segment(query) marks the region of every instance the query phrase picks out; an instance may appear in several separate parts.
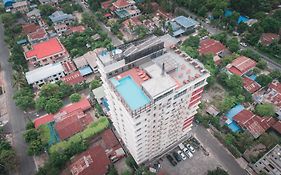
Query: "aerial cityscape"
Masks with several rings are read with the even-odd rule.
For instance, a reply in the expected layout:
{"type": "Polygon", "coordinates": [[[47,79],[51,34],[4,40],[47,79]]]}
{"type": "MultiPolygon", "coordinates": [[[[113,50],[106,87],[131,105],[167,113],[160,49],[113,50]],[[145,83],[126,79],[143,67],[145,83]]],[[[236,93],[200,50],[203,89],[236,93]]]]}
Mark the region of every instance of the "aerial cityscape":
{"type": "Polygon", "coordinates": [[[281,175],[281,0],[0,0],[0,175],[281,175]]]}

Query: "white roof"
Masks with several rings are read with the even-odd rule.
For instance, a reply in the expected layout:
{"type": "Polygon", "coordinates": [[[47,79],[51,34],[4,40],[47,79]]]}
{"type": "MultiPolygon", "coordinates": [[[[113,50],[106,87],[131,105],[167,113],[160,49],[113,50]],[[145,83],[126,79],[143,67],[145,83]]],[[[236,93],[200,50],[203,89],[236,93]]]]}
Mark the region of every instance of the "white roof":
{"type": "Polygon", "coordinates": [[[36,82],[36,81],[43,80],[51,76],[55,75],[64,71],[63,67],[61,63],[57,63],[53,64],[50,64],[36,69],[28,72],[26,72],[26,77],[28,84],[32,84],[36,82]]]}
{"type": "Polygon", "coordinates": [[[148,73],[151,78],[143,83],[142,82],[142,86],[149,95],[154,99],[158,97],[160,95],[162,95],[162,93],[167,92],[172,89],[176,86],[176,82],[167,74],[166,73],[162,74],[162,70],[161,69],[158,65],[154,63],[154,64],[148,66],[143,69],[148,73]]]}
{"type": "Polygon", "coordinates": [[[95,97],[95,99],[100,100],[100,99],[105,97],[106,95],[104,91],[105,91],[104,87],[102,86],[99,87],[93,90],[92,91],[95,97]]]}

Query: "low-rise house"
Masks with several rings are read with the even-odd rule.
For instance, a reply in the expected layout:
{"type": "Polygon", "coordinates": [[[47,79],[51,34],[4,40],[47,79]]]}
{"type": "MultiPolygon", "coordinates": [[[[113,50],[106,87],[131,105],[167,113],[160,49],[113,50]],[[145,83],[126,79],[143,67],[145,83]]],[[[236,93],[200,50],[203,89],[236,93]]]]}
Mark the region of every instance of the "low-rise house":
{"type": "Polygon", "coordinates": [[[243,78],[243,85],[244,89],[245,89],[250,93],[252,94],[258,91],[261,87],[262,86],[257,83],[257,82],[246,76],[244,77],[243,78]]]}
{"type": "Polygon", "coordinates": [[[256,62],[253,60],[247,57],[243,56],[240,56],[234,60],[229,64],[226,67],[227,70],[231,73],[235,74],[239,76],[241,76],[252,70],[256,65],[256,62]]]}
{"type": "Polygon", "coordinates": [[[43,66],[52,63],[61,61],[69,57],[69,55],[67,51],[63,45],[61,43],[58,38],[50,38],[52,39],[35,44],[31,45],[31,49],[29,49],[25,50],[24,54],[27,61],[34,66],[43,66]]]}
{"type": "Polygon", "coordinates": [[[136,2],[132,0],[118,0],[112,3],[112,9],[118,17],[122,19],[129,18],[137,16],[141,14],[141,11],[135,6],[136,2]]]}
{"type": "Polygon", "coordinates": [[[269,151],[255,163],[252,167],[257,174],[261,174],[264,173],[268,175],[276,175],[281,174],[281,146],[277,144],[276,146],[269,151]]]}
{"type": "MultiPolygon", "coordinates": [[[[275,105],[277,113],[280,113],[281,109],[281,83],[277,80],[273,80],[273,82],[269,84],[267,89],[263,95],[262,98],[262,102],[265,103],[270,103],[274,105],[275,105]]],[[[280,118],[280,115],[279,116],[280,118]]]]}
{"type": "Polygon", "coordinates": [[[68,25],[73,22],[75,18],[74,17],[72,14],[67,14],[62,11],[57,11],[55,12],[51,15],[49,17],[51,21],[52,21],[54,25],[60,24],[64,24],[68,25]]]}
{"type": "Polygon", "coordinates": [[[28,24],[22,25],[22,32],[26,35],[30,34],[31,33],[36,32],[40,27],[41,26],[34,24],[36,23],[30,23],[28,24]]]}
{"type": "Polygon", "coordinates": [[[106,154],[105,149],[100,145],[93,145],[87,150],[78,155],[74,156],[74,158],[72,159],[70,164],[67,169],[63,171],[62,175],[106,175],[108,171],[109,167],[111,163],[109,159],[106,154]]]}
{"type": "Polygon", "coordinates": [[[55,7],[56,6],[58,5],[61,0],[39,0],[39,1],[42,5],[46,5],[47,4],[55,7]]]}
{"type": "Polygon", "coordinates": [[[68,30],[69,34],[75,33],[78,32],[76,33],[81,33],[85,31],[86,29],[84,26],[80,25],[78,26],[69,26],[68,30]]]}
{"type": "Polygon", "coordinates": [[[26,75],[26,79],[29,85],[31,85],[36,88],[39,88],[44,84],[58,81],[59,80],[63,77],[65,76],[64,70],[62,64],[60,63],[56,63],[54,64],[50,64],[33,70],[28,72],[26,72],[25,77],[26,75]]]}
{"type": "Polygon", "coordinates": [[[68,113],[60,113],[54,116],[55,120],[55,124],[54,124],[56,132],[57,132],[60,140],[64,140],[84,130],[93,120],[92,116],[88,113],[83,113],[85,112],[81,109],[79,109],[68,113]]]}
{"type": "Polygon", "coordinates": [[[199,49],[198,50],[201,55],[209,54],[213,54],[215,56],[220,54],[226,51],[227,50],[225,46],[219,41],[212,39],[205,39],[200,41],[199,49]]]}
{"type": "Polygon", "coordinates": [[[51,122],[55,121],[56,117],[59,117],[63,115],[69,114],[73,112],[78,110],[82,110],[83,112],[87,112],[91,107],[91,105],[88,100],[89,99],[83,98],[78,102],[72,103],[67,105],[60,109],[57,113],[53,114],[47,114],[43,115],[38,118],[37,118],[33,121],[34,123],[35,128],[37,128],[42,125],[51,122]]]}
{"type": "Polygon", "coordinates": [[[220,113],[219,111],[215,106],[211,105],[206,109],[206,111],[207,113],[215,117],[216,116],[220,113]]]}
{"type": "Polygon", "coordinates": [[[96,53],[94,51],[90,51],[85,54],[81,56],[74,59],[73,60],[76,66],[83,76],[92,73],[97,73],[98,71],[98,69],[96,61],[96,53]]]}
{"type": "Polygon", "coordinates": [[[63,24],[58,24],[54,26],[54,28],[57,34],[61,34],[65,33],[68,29],[68,26],[66,24],[62,23],[63,24]]]}
{"type": "Polygon", "coordinates": [[[73,85],[78,84],[85,82],[86,79],[83,77],[79,71],[74,71],[76,72],[70,73],[71,74],[64,76],[66,77],[61,78],[62,81],[69,85],[73,85]]]}
{"type": "Polygon", "coordinates": [[[181,36],[185,34],[189,34],[194,32],[196,28],[199,24],[199,23],[191,18],[188,18],[184,16],[179,16],[171,20],[166,23],[166,27],[170,28],[171,27],[172,31],[171,31],[172,36],[177,37],[181,36]],[[170,24],[170,27],[169,26],[170,24]]]}
{"type": "Polygon", "coordinates": [[[67,75],[72,73],[78,69],[76,67],[72,60],[68,59],[66,60],[65,60],[61,62],[63,66],[65,74],[67,74],[67,75]]]}
{"type": "Polygon", "coordinates": [[[40,28],[38,29],[34,32],[33,33],[29,33],[27,36],[27,38],[29,42],[29,43],[34,44],[39,42],[44,41],[48,39],[48,35],[45,29],[44,28],[40,28]]]}
{"type": "Polygon", "coordinates": [[[36,8],[32,9],[34,10],[29,11],[26,15],[27,18],[30,23],[34,23],[38,21],[37,20],[41,18],[40,10],[36,8]]]}
{"type": "Polygon", "coordinates": [[[261,117],[254,114],[250,111],[245,109],[243,110],[233,117],[233,119],[239,126],[247,131],[255,138],[257,138],[264,133],[277,122],[276,121],[273,117],[261,117]]]}
{"type": "Polygon", "coordinates": [[[259,41],[262,45],[267,46],[269,46],[274,40],[279,41],[280,37],[278,34],[272,33],[263,33],[261,36],[260,40],[259,41]]]}
{"type": "Polygon", "coordinates": [[[139,19],[138,17],[132,17],[134,18],[130,18],[122,22],[123,27],[123,31],[127,32],[131,34],[133,34],[134,33],[136,28],[142,25],[142,23],[139,19]]]}
{"type": "Polygon", "coordinates": [[[18,12],[23,13],[25,13],[29,11],[28,2],[26,1],[20,1],[16,2],[12,4],[12,8],[11,12],[14,13],[18,12]]]}

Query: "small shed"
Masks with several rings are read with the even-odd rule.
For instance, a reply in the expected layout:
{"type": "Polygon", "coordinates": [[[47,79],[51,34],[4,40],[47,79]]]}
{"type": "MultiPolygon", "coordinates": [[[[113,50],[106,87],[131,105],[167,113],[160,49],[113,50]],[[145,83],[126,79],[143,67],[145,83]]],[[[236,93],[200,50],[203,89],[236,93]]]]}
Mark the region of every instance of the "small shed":
{"type": "Polygon", "coordinates": [[[206,110],[207,113],[215,117],[216,116],[220,113],[219,112],[217,108],[215,106],[211,105],[212,106],[209,106],[206,110]]]}

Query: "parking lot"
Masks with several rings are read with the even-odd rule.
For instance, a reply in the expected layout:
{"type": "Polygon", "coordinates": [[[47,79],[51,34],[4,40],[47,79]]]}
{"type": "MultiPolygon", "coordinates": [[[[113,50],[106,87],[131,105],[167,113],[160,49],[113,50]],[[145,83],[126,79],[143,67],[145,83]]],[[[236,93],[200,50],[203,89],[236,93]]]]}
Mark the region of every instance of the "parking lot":
{"type": "MultiPolygon", "coordinates": [[[[188,142],[195,148],[195,152],[193,153],[193,157],[182,160],[179,163],[178,161],[176,166],[173,166],[166,157],[167,153],[159,162],[161,165],[160,171],[164,173],[166,175],[206,175],[208,170],[212,170],[219,166],[220,168],[221,166],[217,159],[211,154],[199,145],[193,142],[188,142]]],[[[168,154],[172,156],[174,158],[173,154],[171,153],[179,151],[179,147],[174,148],[176,149],[171,150],[168,154]]],[[[185,141],[185,145],[187,144],[185,141]]]]}

